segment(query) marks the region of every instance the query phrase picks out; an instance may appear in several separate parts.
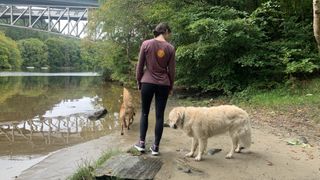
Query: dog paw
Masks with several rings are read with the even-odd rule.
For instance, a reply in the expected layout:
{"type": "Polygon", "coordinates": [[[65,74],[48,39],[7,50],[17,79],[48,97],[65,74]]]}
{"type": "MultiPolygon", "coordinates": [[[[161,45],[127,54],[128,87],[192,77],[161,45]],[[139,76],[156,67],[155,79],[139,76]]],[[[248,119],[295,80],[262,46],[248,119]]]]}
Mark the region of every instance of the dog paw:
{"type": "Polygon", "coordinates": [[[194,152],[193,154],[193,152],[190,152],[184,155],[187,157],[193,157],[194,152]]]}
{"type": "Polygon", "coordinates": [[[198,155],[195,159],[195,161],[201,161],[202,157],[201,159],[201,156],[198,155]]]}
{"type": "Polygon", "coordinates": [[[243,147],[238,147],[240,148],[236,148],[235,151],[237,153],[241,153],[241,150],[246,149],[243,147]]]}
{"type": "Polygon", "coordinates": [[[232,154],[228,154],[224,157],[227,159],[232,159],[232,154]]]}

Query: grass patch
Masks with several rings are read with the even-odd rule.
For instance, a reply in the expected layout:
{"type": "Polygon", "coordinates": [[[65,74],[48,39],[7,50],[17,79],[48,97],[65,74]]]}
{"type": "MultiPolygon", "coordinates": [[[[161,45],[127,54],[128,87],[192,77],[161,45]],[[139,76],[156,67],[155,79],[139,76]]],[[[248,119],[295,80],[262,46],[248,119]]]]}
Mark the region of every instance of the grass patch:
{"type": "Polygon", "coordinates": [[[309,82],[302,81],[292,84],[267,91],[265,90],[257,90],[248,88],[247,90],[241,92],[234,95],[231,102],[238,105],[243,106],[256,107],[260,108],[271,109],[275,111],[283,111],[289,113],[297,112],[298,111],[302,112],[306,118],[311,120],[316,123],[320,123],[320,118],[318,117],[318,113],[320,109],[320,78],[315,79],[307,81],[309,82]]]}
{"type": "Polygon", "coordinates": [[[318,116],[320,109],[320,77],[315,79],[306,81],[297,81],[286,84],[279,87],[275,89],[267,90],[261,90],[250,87],[245,90],[241,92],[236,93],[231,96],[221,96],[217,98],[212,99],[208,98],[199,98],[189,97],[185,99],[176,99],[178,106],[214,106],[224,104],[232,104],[237,105],[241,107],[254,108],[258,108],[269,109],[273,111],[281,111],[285,112],[289,114],[299,114],[299,112],[303,112],[305,118],[309,119],[316,123],[320,123],[320,117],[318,116]]]}
{"type": "Polygon", "coordinates": [[[112,151],[108,151],[102,154],[102,156],[97,160],[95,164],[95,168],[99,167],[110,158],[113,156],[117,155],[121,153],[119,150],[110,150],[112,151]]]}
{"type": "Polygon", "coordinates": [[[239,103],[256,105],[268,107],[290,106],[295,105],[301,106],[302,105],[312,105],[320,103],[320,78],[314,79],[307,82],[303,81],[294,82],[289,85],[284,85],[275,89],[267,90],[259,90],[254,88],[250,88],[250,87],[243,91],[235,94],[232,98],[232,102],[239,103]]]}
{"type": "Polygon", "coordinates": [[[134,156],[140,156],[142,153],[135,148],[134,147],[130,147],[132,148],[128,149],[127,153],[128,153],[134,156]]]}
{"type": "Polygon", "coordinates": [[[290,106],[300,106],[309,105],[313,106],[314,105],[318,105],[320,102],[320,94],[313,94],[309,93],[301,94],[294,94],[287,92],[284,91],[286,90],[274,90],[270,92],[258,92],[249,99],[250,100],[244,103],[255,105],[269,107],[274,108],[290,106]]]}
{"type": "Polygon", "coordinates": [[[79,165],[79,167],[77,171],[72,176],[67,179],[70,180],[93,180],[95,179],[93,175],[94,170],[99,167],[110,158],[121,153],[119,150],[111,150],[103,153],[98,160],[94,163],[93,164],[88,161],[85,161],[83,164],[79,165]]]}
{"type": "Polygon", "coordinates": [[[92,173],[94,170],[94,169],[90,164],[90,162],[86,162],[88,161],[84,162],[81,166],[80,164],[79,167],[75,174],[73,174],[70,178],[69,176],[68,180],[92,180],[94,179],[92,175],[92,173]]]}

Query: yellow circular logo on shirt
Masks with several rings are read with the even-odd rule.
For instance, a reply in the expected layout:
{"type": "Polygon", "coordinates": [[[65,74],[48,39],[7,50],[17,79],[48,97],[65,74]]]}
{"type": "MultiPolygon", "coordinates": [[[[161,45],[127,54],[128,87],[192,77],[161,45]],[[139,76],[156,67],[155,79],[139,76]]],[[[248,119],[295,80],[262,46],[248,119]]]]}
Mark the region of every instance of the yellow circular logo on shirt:
{"type": "Polygon", "coordinates": [[[165,53],[163,49],[159,49],[157,52],[157,57],[159,58],[163,58],[165,55],[165,53]]]}

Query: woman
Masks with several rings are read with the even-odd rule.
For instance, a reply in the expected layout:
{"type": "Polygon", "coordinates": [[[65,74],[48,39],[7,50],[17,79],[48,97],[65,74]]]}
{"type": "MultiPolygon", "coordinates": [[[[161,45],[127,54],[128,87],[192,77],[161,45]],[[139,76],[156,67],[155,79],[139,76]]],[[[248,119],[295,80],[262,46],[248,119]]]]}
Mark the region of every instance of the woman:
{"type": "Polygon", "coordinates": [[[140,123],[140,140],[134,147],[141,152],[145,152],[145,140],[148,127],[148,116],[153,96],[155,96],[156,121],[155,132],[155,137],[153,145],[150,148],[152,155],[159,155],[159,146],[163,131],[164,117],[164,113],[168,96],[173,87],[175,72],[175,49],[171,44],[167,42],[171,33],[169,26],[165,23],[159,23],[153,31],[155,38],[144,41],[141,46],[139,55],[139,59],[136,70],[136,78],[138,85],[138,89],[141,90],[141,99],[142,107],[140,123]]]}

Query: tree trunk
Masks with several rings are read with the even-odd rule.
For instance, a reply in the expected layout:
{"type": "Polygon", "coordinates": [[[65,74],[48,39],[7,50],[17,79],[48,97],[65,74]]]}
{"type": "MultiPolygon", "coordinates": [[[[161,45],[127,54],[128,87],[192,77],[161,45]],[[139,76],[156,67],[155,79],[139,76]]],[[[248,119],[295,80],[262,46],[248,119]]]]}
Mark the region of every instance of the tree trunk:
{"type": "Polygon", "coordinates": [[[313,23],[314,35],[316,40],[319,53],[320,53],[320,0],[313,0],[313,23]]]}

